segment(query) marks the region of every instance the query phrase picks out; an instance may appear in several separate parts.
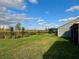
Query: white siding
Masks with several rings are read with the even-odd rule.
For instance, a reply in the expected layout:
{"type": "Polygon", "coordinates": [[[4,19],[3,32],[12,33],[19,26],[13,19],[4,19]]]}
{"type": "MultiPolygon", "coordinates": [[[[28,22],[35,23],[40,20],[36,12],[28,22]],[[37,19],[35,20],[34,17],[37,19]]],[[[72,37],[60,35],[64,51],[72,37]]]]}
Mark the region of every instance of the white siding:
{"type": "Polygon", "coordinates": [[[70,28],[75,22],[79,21],[79,19],[72,21],[58,28],[58,37],[63,37],[61,36],[66,37],[70,37],[71,35],[70,28]]]}

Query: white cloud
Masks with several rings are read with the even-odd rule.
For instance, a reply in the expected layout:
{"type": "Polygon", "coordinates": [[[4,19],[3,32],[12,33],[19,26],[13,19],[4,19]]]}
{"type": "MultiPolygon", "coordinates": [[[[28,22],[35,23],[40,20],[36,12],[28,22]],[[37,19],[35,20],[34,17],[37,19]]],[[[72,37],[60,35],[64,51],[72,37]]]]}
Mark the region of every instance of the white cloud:
{"type": "Polygon", "coordinates": [[[44,22],[46,20],[42,19],[38,19],[37,22],[44,22]]]}
{"type": "Polygon", "coordinates": [[[27,4],[26,6],[27,2],[27,1],[33,4],[37,4],[38,2],[38,0],[0,0],[0,8],[2,6],[8,8],[17,8],[22,10],[27,9],[27,4]]]}
{"type": "Polygon", "coordinates": [[[49,22],[46,21],[48,20],[42,19],[44,18],[39,18],[37,21],[38,24],[40,25],[44,25],[49,22]]]}
{"type": "Polygon", "coordinates": [[[25,9],[27,7],[23,4],[24,0],[0,0],[0,6],[1,6],[9,8],[14,8],[25,9]]]}
{"type": "Polygon", "coordinates": [[[29,0],[30,3],[37,4],[38,2],[38,0],[29,0]]]}
{"type": "MultiPolygon", "coordinates": [[[[24,3],[24,0],[0,0],[0,25],[3,24],[13,24],[17,22],[18,21],[26,20],[37,19],[32,17],[28,17],[23,13],[18,13],[20,14],[15,13],[11,13],[13,12],[7,8],[16,8],[22,10],[23,10],[28,6],[24,5],[23,1],[24,3]]],[[[34,1],[32,2],[38,2],[36,1],[38,0],[34,1]]],[[[30,0],[28,0],[28,1],[29,1],[30,0]]]]}
{"type": "Polygon", "coordinates": [[[52,23],[48,23],[44,25],[46,26],[44,27],[49,28],[57,28],[59,25],[52,23]]]}
{"type": "Polygon", "coordinates": [[[45,23],[38,23],[39,25],[43,25],[45,23]]]}
{"type": "Polygon", "coordinates": [[[0,25],[3,24],[9,24],[7,25],[12,24],[13,24],[17,22],[18,21],[29,20],[34,19],[36,18],[31,17],[27,17],[26,15],[22,13],[18,14],[14,13],[9,13],[5,7],[0,7],[0,25]]]}
{"type": "Polygon", "coordinates": [[[52,23],[51,23],[46,20],[42,18],[41,18],[37,20],[37,22],[40,26],[40,28],[57,28],[59,25],[52,23]]]}
{"type": "Polygon", "coordinates": [[[73,6],[66,10],[66,12],[73,11],[79,11],[79,6],[77,5],[78,6],[73,6]]]}
{"type": "Polygon", "coordinates": [[[26,17],[26,16],[22,14],[15,14],[17,13],[13,14],[10,12],[9,12],[8,8],[17,8],[22,9],[26,7],[24,7],[25,5],[24,6],[22,2],[24,1],[22,0],[0,0],[0,26],[2,23],[2,25],[6,24],[10,25],[8,24],[12,24],[19,20],[27,18],[26,17]]]}
{"type": "Polygon", "coordinates": [[[79,19],[79,16],[75,16],[77,17],[72,17],[60,19],[59,18],[59,22],[65,22],[77,19],[78,17],[79,19]]]}

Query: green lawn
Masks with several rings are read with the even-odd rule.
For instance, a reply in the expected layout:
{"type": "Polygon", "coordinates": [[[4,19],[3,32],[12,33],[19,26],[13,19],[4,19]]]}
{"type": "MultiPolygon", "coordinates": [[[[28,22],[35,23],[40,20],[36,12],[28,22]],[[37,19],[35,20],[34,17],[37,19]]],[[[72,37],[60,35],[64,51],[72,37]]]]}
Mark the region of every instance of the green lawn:
{"type": "Polygon", "coordinates": [[[6,40],[0,39],[0,59],[79,59],[79,46],[74,45],[73,43],[69,42],[69,40],[63,38],[59,38],[53,35],[48,34],[45,34],[41,35],[35,35],[28,37],[17,39],[4,39],[6,40]]]}

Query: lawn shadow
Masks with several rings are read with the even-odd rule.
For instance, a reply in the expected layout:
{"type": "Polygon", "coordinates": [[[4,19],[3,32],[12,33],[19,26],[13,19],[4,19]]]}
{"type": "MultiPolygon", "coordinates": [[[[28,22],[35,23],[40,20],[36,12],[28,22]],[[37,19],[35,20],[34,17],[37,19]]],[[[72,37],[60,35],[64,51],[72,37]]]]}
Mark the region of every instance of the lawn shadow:
{"type": "Polygon", "coordinates": [[[72,42],[68,41],[56,41],[49,49],[43,56],[43,59],[79,59],[79,46],[73,44],[72,42]]]}

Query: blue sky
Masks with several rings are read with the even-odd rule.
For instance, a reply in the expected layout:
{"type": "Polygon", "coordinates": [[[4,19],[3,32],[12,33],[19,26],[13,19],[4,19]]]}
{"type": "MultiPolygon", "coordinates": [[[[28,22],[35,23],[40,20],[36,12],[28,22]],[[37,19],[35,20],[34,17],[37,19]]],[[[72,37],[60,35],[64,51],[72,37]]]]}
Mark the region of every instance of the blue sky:
{"type": "Polygon", "coordinates": [[[62,25],[66,22],[73,20],[79,17],[79,0],[13,0],[15,1],[9,0],[1,0],[0,3],[0,10],[2,9],[4,11],[0,11],[2,13],[0,15],[2,16],[0,22],[1,20],[1,24],[7,24],[7,22],[9,26],[10,24],[13,25],[17,23],[17,22],[21,22],[22,26],[26,28],[27,29],[40,29],[54,27],[58,27],[62,25]],[[4,16],[6,17],[3,17],[4,16]],[[3,20],[4,19],[6,20],[3,20]]]}

